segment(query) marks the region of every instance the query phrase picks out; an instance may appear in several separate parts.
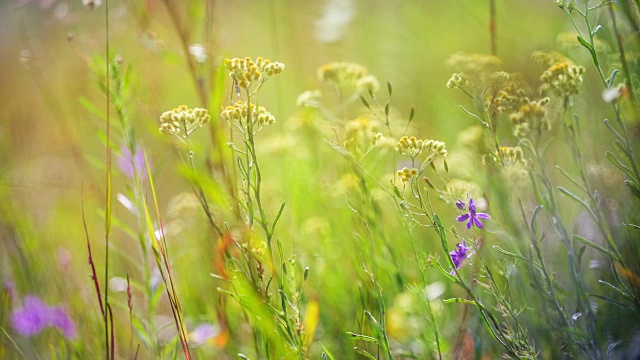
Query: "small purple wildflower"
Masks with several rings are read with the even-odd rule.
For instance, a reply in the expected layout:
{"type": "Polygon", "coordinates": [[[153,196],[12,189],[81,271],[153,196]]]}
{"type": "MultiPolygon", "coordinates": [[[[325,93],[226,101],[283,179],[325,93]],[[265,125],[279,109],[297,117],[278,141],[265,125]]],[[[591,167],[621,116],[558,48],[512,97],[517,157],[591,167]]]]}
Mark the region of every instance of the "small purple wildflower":
{"type": "Polygon", "coordinates": [[[463,263],[471,254],[469,251],[471,248],[467,246],[464,240],[456,245],[456,249],[449,253],[451,257],[453,263],[458,270],[463,263]]]}
{"type": "Polygon", "coordinates": [[[33,336],[39,333],[46,327],[55,327],[61,330],[64,336],[69,339],[75,338],[77,334],[75,325],[68,313],[63,307],[51,307],[47,305],[39,298],[35,296],[28,296],[24,299],[23,306],[13,310],[11,314],[11,321],[14,328],[17,332],[24,336],[33,336]]]}
{"type": "MultiPolygon", "coordinates": [[[[480,219],[491,219],[490,215],[480,212],[476,212],[476,206],[474,200],[471,198],[469,198],[469,203],[468,207],[469,213],[461,215],[457,217],[457,221],[463,222],[468,220],[466,227],[469,230],[474,225],[480,229],[482,229],[483,225],[480,219]]],[[[455,204],[459,209],[461,205],[462,206],[461,210],[465,209],[464,208],[464,203],[460,200],[455,204]]]]}
{"type": "Polygon", "coordinates": [[[202,345],[220,333],[219,326],[208,323],[203,323],[197,327],[191,332],[190,337],[191,341],[196,345],[202,345]]]}
{"type": "Polygon", "coordinates": [[[62,307],[51,307],[49,314],[49,326],[56,327],[61,330],[63,334],[66,338],[71,339],[75,338],[77,334],[75,325],[73,321],[70,317],[67,311],[62,307]]]}
{"type": "Polygon", "coordinates": [[[464,210],[466,206],[466,203],[460,199],[457,199],[456,203],[455,204],[459,210],[464,210]]]}
{"type": "Polygon", "coordinates": [[[48,325],[49,309],[47,305],[38,298],[34,296],[27,296],[24,301],[23,306],[14,310],[11,315],[11,320],[15,330],[22,335],[27,336],[32,336],[40,332],[42,329],[48,325]]]}
{"type": "Polygon", "coordinates": [[[139,145],[136,145],[135,154],[132,154],[131,150],[126,145],[121,148],[121,154],[118,158],[118,165],[120,170],[123,174],[131,179],[134,179],[136,173],[143,180],[146,176],[145,165],[144,153],[139,145]]]}

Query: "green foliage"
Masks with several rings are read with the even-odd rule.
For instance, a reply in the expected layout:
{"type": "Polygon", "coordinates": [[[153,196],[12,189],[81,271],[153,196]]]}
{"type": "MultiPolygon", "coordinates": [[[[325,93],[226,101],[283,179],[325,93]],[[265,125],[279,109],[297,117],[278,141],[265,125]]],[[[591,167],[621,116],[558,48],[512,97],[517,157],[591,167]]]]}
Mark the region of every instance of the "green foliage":
{"type": "Polygon", "coordinates": [[[599,0],[515,1],[478,2],[454,9],[447,3],[327,2],[326,7],[286,0],[240,4],[172,0],[123,3],[105,0],[70,6],[55,1],[53,10],[30,1],[0,16],[0,22],[16,14],[23,26],[14,38],[24,49],[1,87],[5,100],[0,127],[0,244],[5,249],[0,256],[0,358],[163,358],[322,359],[623,358],[637,356],[640,316],[639,174],[638,152],[640,41],[637,3],[599,0]],[[36,316],[21,318],[29,294],[70,313],[78,334],[65,337],[59,318],[36,316]],[[483,54],[477,39],[499,53],[483,54]],[[569,25],[575,31],[557,35],[557,29],[569,25]],[[307,14],[326,13],[321,22],[307,14]],[[68,44],[55,43],[66,32],[68,44]]]}

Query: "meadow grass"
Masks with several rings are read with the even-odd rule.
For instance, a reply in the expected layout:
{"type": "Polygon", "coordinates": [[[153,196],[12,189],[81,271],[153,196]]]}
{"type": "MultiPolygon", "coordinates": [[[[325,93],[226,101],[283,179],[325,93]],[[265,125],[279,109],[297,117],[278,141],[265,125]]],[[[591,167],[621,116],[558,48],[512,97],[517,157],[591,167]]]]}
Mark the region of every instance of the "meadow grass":
{"type": "Polygon", "coordinates": [[[3,81],[2,90],[0,221],[1,236],[0,358],[350,359],[635,359],[640,358],[640,237],[638,139],[640,100],[640,2],[633,0],[488,1],[459,4],[440,2],[269,1],[257,2],[85,0],[78,2],[24,0],[1,4],[3,81]]]}

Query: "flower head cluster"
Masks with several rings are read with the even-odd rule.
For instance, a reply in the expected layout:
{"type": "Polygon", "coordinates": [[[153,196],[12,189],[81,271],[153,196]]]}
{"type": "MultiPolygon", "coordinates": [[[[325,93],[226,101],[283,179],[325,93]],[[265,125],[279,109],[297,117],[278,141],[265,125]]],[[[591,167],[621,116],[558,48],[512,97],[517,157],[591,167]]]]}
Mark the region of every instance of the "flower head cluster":
{"type": "Polygon", "coordinates": [[[456,220],[460,222],[467,222],[466,228],[471,229],[475,225],[477,228],[482,229],[483,225],[480,219],[488,219],[492,218],[488,214],[476,211],[476,205],[473,199],[469,198],[468,204],[468,208],[466,203],[460,199],[457,200],[456,205],[458,209],[463,210],[468,209],[469,212],[465,214],[458,216],[456,220]]]}
{"type": "Polygon", "coordinates": [[[493,99],[493,105],[496,110],[501,113],[518,111],[520,107],[530,102],[530,101],[524,88],[523,89],[524,84],[519,84],[513,81],[511,81],[503,87],[493,99]]]}
{"type": "Polygon", "coordinates": [[[585,71],[584,67],[573,64],[568,58],[557,52],[549,52],[535,51],[532,56],[534,60],[547,67],[539,79],[544,83],[541,88],[541,92],[553,91],[557,95],[562,98],[579,93],[579,87],[583,80],[583,75],[585,71]]]}
{"type": "Polygon", "coordinates": [[[469,82],[469,81],[465,74],[461,72],[459,73],[453,73],[451,77],[446,84],[447,88],[462,88],[466,86],[469,82]]]}
{"type": "Polygon", "coordinates": [[[522,148],[518,146],[510,147],[502,146],[499,150],[500,155],[505,163],[505,166],[520,165],[525,166],[527,165],[527,161],[524,157],[522,148]]]}
{"type": "Polygon", "coordinates": [[[447,87],[463,89],[469,94],[479,95],[489,86],[494,86],[502,84],[509,79],[510,74],[502,71],[497,71],[502,62],[498,57],[490,55],[470,54],[457,53],[451,56],[445,63],[456,71],[447,82],[447,87]]]}
{"type": "Polygon", "coordinates": [[[169,133],[178,136],[183,133],[187,136],[210,120],[210,116],[206,109],[200,108],[191,109],[184,105],[172,110],[164,112],[160,117],[160,131],[169,133]]]}
{"type": "Polygon", "coordinates": [[[368,74],[368,70],[363,66],[355,63],[339,62],[335,62],[323,65],[318,70],[318,77],[321,81],[334,84],[339,87],[356,87],[361,91],[370,89],[374,91],[379,88],[379,84],[377,80],[374,76],[368,74]]]}
{"type": "Polygon", "coordinates": [[[241,88],[248,89],[254,82],[263,81],[270,77],[281,73],[285,66],[283,63],[277,62],[272,62],[268,59],[264,59],[261,57],[256,58],[256,60],[247,57],[243,59],[237,58],[229,59],[225,59],[225,67],[230,71],[229,76],[233,78],[241,88]]]}
{"type": "Polygon", "coordinates": [[[11,314],[11,321],[14,328],[17,332],[24,336],[33,336],[39,333],[44,329],[48,327],[55,327],[62,331],[63,335],[69,339],[75,338],[77,334],[74,322],[64,308],[60,306],[48,306],[39,298],[35,296],[28,296],[24,299],[22,307],[13,310],[11,314]]]}
{"type": "Polygon", "coordinates": [[[558,52],[554,51],[544,52],[546,51],[535,51],[532,55],[533,60],[546,67],[551,67],[554,63],[568,62],[569,60],[568,58],[558,52]]]}
{"type": "Polygon", "coordinates": [[[525,137],[532,131],[551,130],[551,125],[546,115],[546,107],[551,100],[547,97],[546,97],[536,101],[531,101],[523,105],[515,112],[510,115],[510,120],[516,137],[525,137]]]}
{"type": "Polygon", "coordinates": [[[430,156],[438,156],[436,155],[446,156],[447,152],[444,142],[433,140],[426,140],[418,139],[413,136],[409,137],[403,136],[398,142],[395,147],[395,150],[402,154],[414,159],[421,154],[425,150],[430,153],[430,156]]]}
{"type": "Polygon", "coordinates": [[[275,117],[262,106],[258,106],[256,110],[256,104],[250,104],[250,106],[245,102],[238,101],[231,106],[228,106],[221,114],[222,119],[234,122],[244,129],[248,126],[248,120],[251,119],[252,125],[266,126],[275,123],[275,117]]]}
{"type": "Polygon", "coordinates": [[[488,158],[495,163],[499,163],[504,165],[505,167],[509,167],[514,166],[523,167],[527,165],[527,161],[524,157],[522,148],[518,146],[512,147],[502,146],[494,153],[487,156],[483,158],[483,161],[487,161],[488,158]]]}
{"type": "Polygon", "coordinates": [[[559,62],[554,64],[543,73],[540,79],[543,83],[541,90],[544,92],[550,90],[556,93],[559,97],[564,98],[579,93],[579,87],[583,80],[583,75],[585,71],[585,68],[581,66],[576,66],[566,61],[564,62],[559,62]]]}
{"type": "Polygon", "coordinates": [[[401,170],[397,170],[397,176],[400,177],[401,181],[404,183],[408,182],[410,179],[418,175],[418,170],[415,168],[409,169],[405,167],[401,170]]]}
{"type": "Polygon", "coordinates": [[[346,140],[343,144],[344,148],[353,153],[360,153],[364,149],[366,150],[369,146],[374,145],[382,138],[377,130],[379,126],[378,122],[365,116],[361,116],[348,122],[346,126],[346,140]]]}

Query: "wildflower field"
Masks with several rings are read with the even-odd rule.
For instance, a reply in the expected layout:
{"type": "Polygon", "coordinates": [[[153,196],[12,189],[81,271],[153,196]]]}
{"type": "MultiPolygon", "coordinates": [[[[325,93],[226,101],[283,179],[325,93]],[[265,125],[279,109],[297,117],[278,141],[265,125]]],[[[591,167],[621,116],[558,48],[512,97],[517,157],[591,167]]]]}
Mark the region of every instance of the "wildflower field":
{"type": "Polygon", "coordinates": [[[269,0],[4,0],[0,10],[0,359],[640,359],[640,0],[487,0],[443,1],[269,0]]]}

